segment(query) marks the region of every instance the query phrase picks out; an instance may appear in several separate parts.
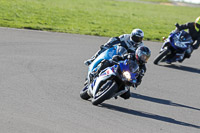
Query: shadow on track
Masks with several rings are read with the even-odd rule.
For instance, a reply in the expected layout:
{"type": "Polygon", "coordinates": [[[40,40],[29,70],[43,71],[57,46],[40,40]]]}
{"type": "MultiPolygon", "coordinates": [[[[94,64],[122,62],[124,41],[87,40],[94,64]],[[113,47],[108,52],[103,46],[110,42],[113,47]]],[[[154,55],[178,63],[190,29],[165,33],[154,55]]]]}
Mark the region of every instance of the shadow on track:
{"type": "Polygon", "coordinates": [[[170,64],[172,65],[158,65],[161,66],[171,68],[178,70],[187,71],[187,72],[191,72],[195,73],[200,74],[200,69],[186,66],[180,65],[170,64]]]}
{"type": "Polygon", "coordinates": [[[120,112],[129,114],[143,117],[147,118],[151,118],[152,119],[161,121],[175,124],[184,126],[196,128],[200,129],[200,126],[195,125],[188,123],[180,121],[167,117],[158,115],[145,112],[139,111],[134,110],[121,107],[114,105],[112,105],[104,103],[99,106],[105,108],[112,110],[117,111],[119,111],[120,112]]]}
{"type": "Polygon", "coordinates": [[[148,101],[157,103],[167,105],[173,106],[182,107],[195,110],[200,111],[200,109],[198,108],[192,107],[185,105],[180,104],[172,102],[169,100],[162,99],[156,98],[151,97],[138,94],[134,93],[131,92],[131,97],[133,98],[140,99],[148,101]]]}

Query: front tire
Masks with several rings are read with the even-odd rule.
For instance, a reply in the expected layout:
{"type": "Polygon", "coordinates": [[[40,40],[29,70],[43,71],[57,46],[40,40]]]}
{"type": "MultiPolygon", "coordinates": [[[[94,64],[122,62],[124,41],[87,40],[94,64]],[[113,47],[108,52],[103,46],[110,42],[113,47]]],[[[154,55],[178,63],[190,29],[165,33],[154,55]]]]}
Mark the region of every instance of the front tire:
{"type": "Polygon", "coordinates": [[[80,93],[80,97],[85,100],[87,100],[91,97],[89,96],[87,90],[88,92],[88,85],[85,85],[85,86],[81,92],[80,93]]]}
{"type": "Polygon", "coordinates": [[[155,58],[153,63],[156,65],[163,59],[163,57],[167,55],[170,51],[169,49],[165,49],[160,53],[159,54],[156,58],[155,58]]]}
{"type": "Polygon", "coordinates": [[[118,88],[118,86],[116,82],[111,80],[108,80],[105,84],[101,86],[101,87],[95,96],[92,100],[92,104],[95,105],[97,105],[112,97],[115,92],[116,94],[116,92],[118,88]]]}

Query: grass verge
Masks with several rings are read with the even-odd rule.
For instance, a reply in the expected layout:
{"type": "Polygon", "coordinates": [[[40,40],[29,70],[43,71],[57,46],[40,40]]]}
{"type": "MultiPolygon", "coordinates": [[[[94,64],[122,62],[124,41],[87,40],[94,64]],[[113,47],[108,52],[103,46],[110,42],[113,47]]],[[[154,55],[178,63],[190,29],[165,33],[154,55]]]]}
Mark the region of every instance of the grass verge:
{"type": "Polygon", "coordinates": [[[167,36],[171,30],[175,29],[174,25],[177,21],[181,24],[189,21],[193,21],[199,16],[200,12],[200,8],[190,7],[180,7],[170,6],[155,4],[150,4],[131,2],[126,2],[111,0],[45,0],[1,0],[0,3],[0,27],[9,27],[22,28],[51,31],[73,33],[92,35],[103,36],[118,36],[126,33],[130,33],[133,28],[141,28],[145,33],[145,40],[161,41],[162,36],[167,36]]]}

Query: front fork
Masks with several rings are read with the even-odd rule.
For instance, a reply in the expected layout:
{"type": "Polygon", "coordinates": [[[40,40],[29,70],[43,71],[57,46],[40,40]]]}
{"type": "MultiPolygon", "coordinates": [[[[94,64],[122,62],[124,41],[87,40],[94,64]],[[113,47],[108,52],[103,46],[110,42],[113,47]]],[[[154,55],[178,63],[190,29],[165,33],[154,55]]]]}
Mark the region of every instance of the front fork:
{"type": "Polygon", "coordinates": [[[169,54],[171,54],[171,50],[169,49],[170,45],[170,42],[169,41],[165,41],[162,46],[160,50],[160,52],[161,52],[166,49],[170,50],[169,54]]]}

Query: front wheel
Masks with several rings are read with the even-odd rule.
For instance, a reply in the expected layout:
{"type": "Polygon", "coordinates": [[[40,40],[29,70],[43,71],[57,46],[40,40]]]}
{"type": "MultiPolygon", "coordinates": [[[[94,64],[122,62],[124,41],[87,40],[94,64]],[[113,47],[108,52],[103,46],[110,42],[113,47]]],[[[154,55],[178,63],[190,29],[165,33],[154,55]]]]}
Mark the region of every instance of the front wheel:
{"type": "Polygon", "coordinates": [[[154,60],[154,64],[158,65],[157,64],[171,51],[169,49],[165,49],[160,53],[159,54],[154,60]]]}
{"type": "Polygon", "coordinates": [[[88,85],[85,85],[83,89],[80,93],[80,97],[85,100],[87,100],[91,97],[89,96],[87,90],[88,92],[88,85]]]}
{"type": "Polygon", "coordinates": [[[116,82],[111,80],[108,80],[105,84],[101,86],[101,87],[95,96],[92,100],[92,104],[95,105],[97,105],[110,98],[115,94],[118,88],[118,86],[116,82]]]}

